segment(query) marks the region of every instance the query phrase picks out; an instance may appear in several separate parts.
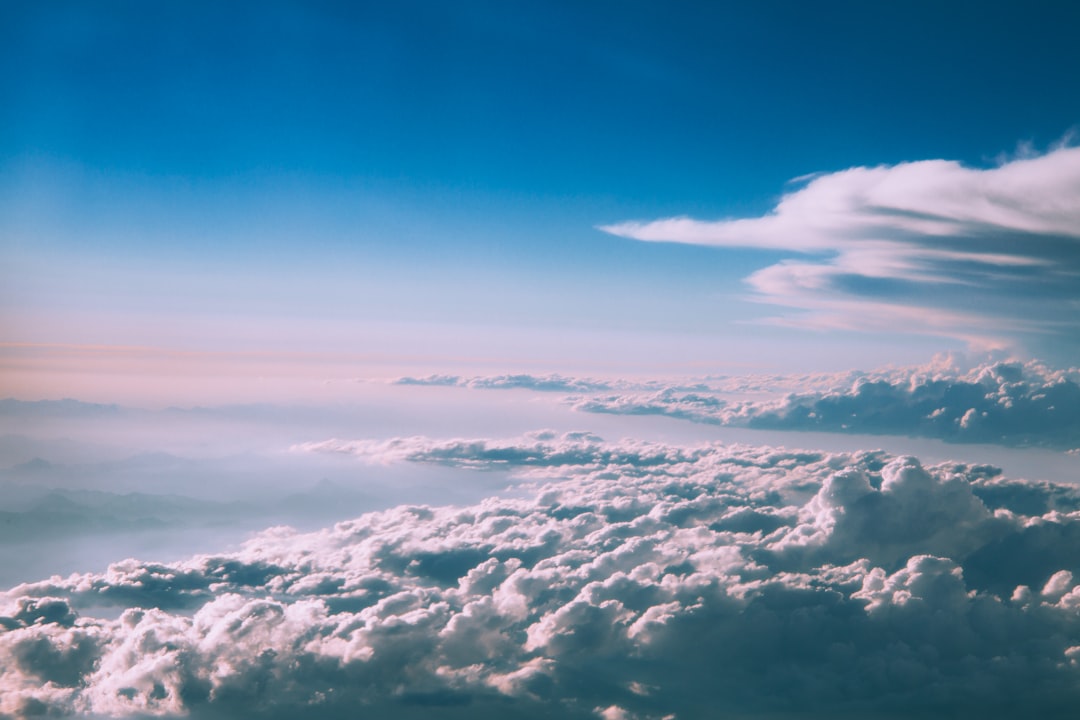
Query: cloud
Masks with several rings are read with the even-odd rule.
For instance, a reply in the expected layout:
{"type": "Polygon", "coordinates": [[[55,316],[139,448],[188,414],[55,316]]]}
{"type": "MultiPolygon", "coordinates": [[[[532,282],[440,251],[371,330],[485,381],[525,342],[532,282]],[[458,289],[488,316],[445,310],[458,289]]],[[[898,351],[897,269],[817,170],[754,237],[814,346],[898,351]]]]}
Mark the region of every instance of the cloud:
{"type": "MultiPolygon", "coordinates": [[[[656,381],[645,381],[637,382],[620,379],[575,378],[556,374],[543,375],[519,374],[465,377],[455,375],[435,374],[423,377],[403,377],[393,380],[390,384],[447,387],[462,387],[474,389],[522,389],[543,392],[557,392],[584,393],[625,389],[638,390],[661,388],[663,384],[656,381]]],[[[696,384],[685,389],[706,389],[705,384],[696,384]]]]}
{"type": "Polygon", "coordinates": [[[1022,362],[985,363],[968,370],[941,363],[853,375],[850,384],[826,390],[790,393],[778,399],[727,400],[720,393],[688,392],[670,389],[649,393],[598,394],[569,400],[577,410],[600,413],[664,415],[696,422],[770,429],[924,436],[955,442],[1050,446],[1068,449],[1080,446],[1080,373],[1076,370],[1053,370],[1036,361],[1022,362]]]}
{"type": "MultiPolygon", "coordinates": [[[[507,378],[514,378],[514,387],[552,391],[563,387],[566,403],[581,412],[624,415],[657,415],[707,424],[775,430],[814,431],[928,437],[953,442],[1043,446],[1067,449],[1080,448],[1080,368],[1055,369],[1039,361],[1002,360],[998,352],[973,365],[953,355],[939,356],[927,364],[865,371],[787,375],[710,376],[701,379],[639,382],[619,379],[601,380],[559,376],[557,386],[529,375],[460,377],[437,375],[425,380],[402,379],[419,384],[446,384],[474,388],[508,388],[507,378]]],[[[404,447],[386,447],[370,455],[408,453],[404,447]]]]}
{"type": "Polygon", "coordinates": [[[605,445],[598,436],[584,431],[563,433],[542,430],[509,440],[483,439],[462,439],[438,440],[419,436],[384,440],[343,441],[335,439],[294,445],[291,449],[295,452],[344,453],[381,463],[404,461],[486,470],[497,470],[530,468],[535,476],[565,468],[579,469],[618,466],[630,471],[634,468],[647,468],[666,465],[676,460],[691,461],[701,450],[685,450],[630,440],[616,446],[605,445]]]}
{"type": "Polygon", "coordinates": [[[235,551],[162,564],[127,559],[104,571],[23,584],[0,596],[0,713],[9,717],[45,713],[91,716],[294,717],[443,717],[694,718],[724,716],[914,716],[1065,716],[1080,698],[1080,515],[1077,489],[1005,479],[992,468],[953,464],[925,468],[916,459],[873,452],[832,454],[715,444],[682,446],[543,432],[512,439],[441,440],[417,438],[304,446],[301,450],[347,452],[387,461],[444,462],[475,469],[508,468],[534,480],[513,495],[458,507],[403,506],[368,514],[310,534],[274,527],[235,551]],[[986,554],[1004,549],[1003,563],[987,562],[986,554]]]}
{"type": "Polygon", "coordinates": [[[755,407],[753,405],[732,403],[715,395],[697,392],[684,393],[674,389],[664,389],[653,393],[614,394],[570,399],[574,409],[585,412],[626,415],[660,415],[702,423],[724,425],[737,424],[743,414],[743,409],[755,407]]]}
{"type": "Polygon", "coordinates": [[[1080,391],[1075,372],[1050,371],[1036,363],[993,363],[954,378],[912,377],[908,379],[858,381],[848,392],[788,397],[780,407],[760,413],[749,424],[759,427],[838,430],[923,435],[952,441],[1047,445],[1069,448],[1080,445],[1080,391]]]}
{"type": "Polygon", "coordinates": [[[548,392],[589,392],[597,390],[610,390],[614,387],[608,382],[586,379],[570,378],[555,374],[540,376],[525,374],[467,377],[452,375],[433,375],[422,377],[403,377],[393,380],[392,384],[405,385],[464,387],[478,389],[523,389],[548,392]]]}
{"type": "Polygon", "coordinates": [[[709,221],[675,218],[601,226],[604,232],[638,240],[696,244],[727,248],[750,248],[799,253],[746,277],[753,299],[802,311],[773,321],[803,327],[918,333],[960,338],[979,346],[999,346],[1022,336],[1043,335],[1075,343],[1080,303],[1080,218],[1080,148],[1058,147],[1043,155],[1013,159],[994,168],[978,169],[943,160],[911,162],[892,166],[860,167],[812,176],[805,184],[783,196],[771,214],[756,218],[709,221]]]}

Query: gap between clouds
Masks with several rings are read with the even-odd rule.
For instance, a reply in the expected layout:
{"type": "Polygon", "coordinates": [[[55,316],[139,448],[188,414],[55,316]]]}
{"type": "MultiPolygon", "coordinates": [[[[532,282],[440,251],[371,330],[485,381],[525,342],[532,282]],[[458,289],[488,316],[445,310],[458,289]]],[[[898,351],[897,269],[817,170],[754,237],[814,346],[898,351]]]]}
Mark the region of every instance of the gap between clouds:
{"type": "Polygon", "coordinates": [[[1080,148],[1060,146],[1040,156],[1018,158],[991,169],[970,168],[953,161],[931,160],[876,167],[860,167],[812,176],[803,186],[784,195],[771,213],[762,217],[708,221],[682,217],[604,225],[598,229],[617,236],[638,240],[794,252],[803,257],[785,259],[746,277],[752,299],[801,311],[773,318],[770,322],[808,328],[917,333],[961,339],[978,348],[1009,346],[1019,338],[1041,335],[1076,344],[1080,321],[1080,148]]]}

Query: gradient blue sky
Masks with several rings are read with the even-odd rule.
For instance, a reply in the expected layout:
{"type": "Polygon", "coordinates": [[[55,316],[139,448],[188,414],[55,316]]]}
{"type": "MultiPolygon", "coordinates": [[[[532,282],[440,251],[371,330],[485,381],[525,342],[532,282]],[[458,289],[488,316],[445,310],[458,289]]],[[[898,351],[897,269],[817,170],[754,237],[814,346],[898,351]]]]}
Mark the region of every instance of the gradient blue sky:
{"type": "MultiPolygon", "coordinates": [[[[3,256],[0,332],[9,369],[40,345],[220,353],[310,353],[387,367],[485,364],[501,370],[598,368],[617,372],[832,369],[924,360],[936,351],[968,349],[971,338],[953,324],[928,336],[913,322],[797,329],[758,321],[786,314],[774,295],[752,302],[747,277],[792,258],[788,249],[638,242],[598,228],[679,216],[708,220],[763,216],[807,175],[940,158],[985,170],[1057,148],[1080,120],[1080,93],[1075,93],[1080,7],[1061,2],[761,3],[294,3],[4,2],[0,9],[0,240],[3,256]]],[[[1053,328],[1026,339],[1003,323],[1003,335],[1031,354],[1077,344],[1074,325],[1047,317],[1053,328]]],[[[1067,310],[1078,299],[1066,289],[1049,299],[1067,310]]],[[[1076,266],[1075,242],[1062,245],[1067,269],[1076,266]]],[[[46,384],[6,394],[43,395],[46,384]]]]}

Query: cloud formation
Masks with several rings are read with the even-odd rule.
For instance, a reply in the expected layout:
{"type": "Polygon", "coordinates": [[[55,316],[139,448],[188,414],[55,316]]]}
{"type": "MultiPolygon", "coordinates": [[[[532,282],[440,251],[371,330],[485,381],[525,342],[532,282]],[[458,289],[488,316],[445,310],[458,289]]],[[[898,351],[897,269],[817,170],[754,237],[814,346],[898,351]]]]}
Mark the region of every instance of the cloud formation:
{"type": "Polygon", "coordinates": [[[874,452],[828,454],[758,447],[607,442],[589,434],[540,432],[518,439],[448,441],[409,437],[381,443],[329,442],[302,450],[520,471],[536,482],[529,491],[461,507],[400,506],[304,535],[285,528],[270,529],[237,551],[160,564],[126,559],[104,571],[21,585],[0,596],[0,713],[9,718],[45,713],[105,716],[284,717],[438,717],[699,718],[722,716],[914,715],[1062,716],[1080,697],[1080,495],[1074,488],[1004,479],[994,468],[959,465],[924,467],[915,459],[874,452]]]}
{"type": "MultiPolygon", "coordinates": [[[[542,375],[524,374],[512,374],[489,376],[464,376],[441,374],[435,374],[422,377],[403,377],[392,380],[390,384],[403,385],[449,387],[458,387],[474,389],[519,389],[542,392],[585,393],[620,390],[656,390],[672,386],[663,382],[652,380],[636,381],[621,379],[580,378],[555,374],[542,375]]],[[[708,390],[711,386],[705,383],[694,383],[689,385],[678,385],[681,390],[708,390]]]]}
{"type": "Polygon", "coordinates": [[[455,375],[436,374],[422,377],[403,377],[393,380],[391,384],[402,385],[461,387],[477,389],[522,389],[547,392],[589,392],[615,389],[615,385],[607,381],[568,377],[556,374],[540,376],[528,374],[521,374],[467,377],[455,375]]]}
{"type": "Polygon", "coordinates": [[[1080,447],[1080,391],[1075,372],[1048,371],[1037,364],[997,363],[980,367],[959,377],[911,377],[907,381],[867,380],[855,383],[847,392],[788,396],[780,407],[758,413],[749,423],[754,427],[833,430],[921,435],[953,441],[1054,446],[1068,448],[1080,447]]]}
{"type": "Polygon", "coordinates": [[[960,338],[979,346],[998,346],[1021,335],[1042,334],[1076,343],[1080,298],[1080,202],[1080,147],[1059,147],[1041,156],[1023,157],[989,169],[968,168],[952,161],[932,160],[819,174],[784,196],[770,214],[757,218],[710,221],[676,218],[601,226],[606,233],[639,240],[787,251],[800,254],[760,270],[746,278],[754,299],[803,311],[773,321],[805,327],[920,333],[960,338]]]}
{"type": "Polygon", "coordinates": [[[927,366],[855,374],[849,384],[824,390],[791,393],[774,400],[727,400],[719,393],[685,392],[670,388],[650,393],[597,394],[570,400],[577,410],[602,413],[663,415],[697,422],[769,429],[922,436],[957,442],[1052,446],[1067,449],[1080,447],[1080,373],[1076,370],[1052,370],[1037,362],[999,362],[983,364],[965,371],[948,364],[935,363],[927,366]]]}

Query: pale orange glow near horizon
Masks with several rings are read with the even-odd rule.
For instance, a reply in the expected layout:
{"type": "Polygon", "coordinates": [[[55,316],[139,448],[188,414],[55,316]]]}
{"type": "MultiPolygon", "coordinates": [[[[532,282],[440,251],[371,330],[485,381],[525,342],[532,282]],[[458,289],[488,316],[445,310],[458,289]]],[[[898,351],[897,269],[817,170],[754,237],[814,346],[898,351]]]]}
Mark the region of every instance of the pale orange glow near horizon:
{"type": "Polygon", "coordinates": [[[21,400],[52,400],[71,398],[92,402],[127,403],[150,407],[181,403],[186,404],[314,400],[341,394],[341,384],[387,379],[396,375],[395,369],[416,363],[419,359],[388,356],[273,352],[214,352],[131,346],[0,343],[0,395],[21,400]]]}
{"type": "MultiPolygon", "coordinates": [[[[644,372],[674,376],[696,376],[713,373],[773,370],[768,363],[691,361],[650,357],[628,343],[612,360],[571,363],[557,360],[558,353],[581,338],[565,337],[566,345],[555,345],[531,355],[500,355],[497,347],[477,347],[478,355],[438,351],[439,342],[432,340],[430,353],[410,352],[418,343],[404,342],[406,352],[304,352],[280,350],[218,351],[155,346],[64,343],[0,343],[0,396],[29,401],[70,398],[90,402],[129,404],[148,408],[172,405],[333,401],[343,397],[342,387],[367,382],[381,383],[400,376],[438,373],[487,374],[510,373],[579,373],[631,377],[644,372]]],[[[590,343],[619,342],[614,338],[592,337],[590,343]]],[[[454,345],[468,346],[468,338],[454,345]]]]}

